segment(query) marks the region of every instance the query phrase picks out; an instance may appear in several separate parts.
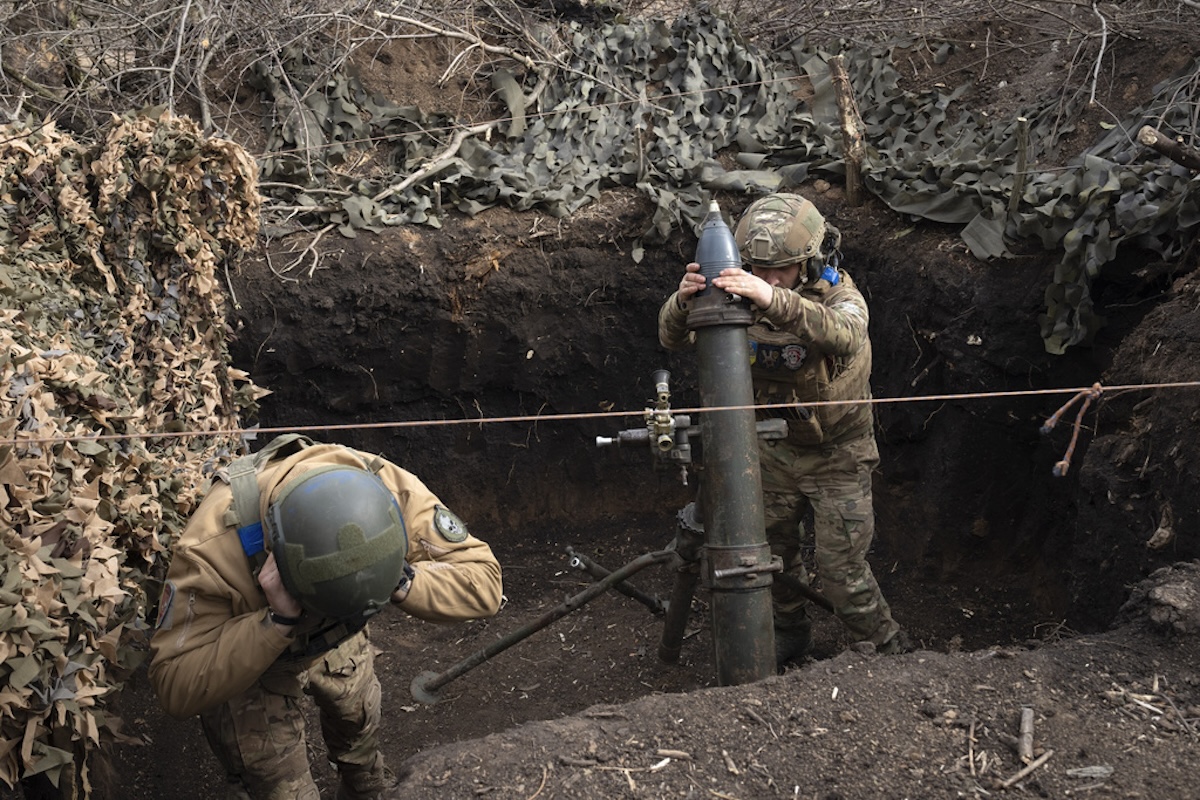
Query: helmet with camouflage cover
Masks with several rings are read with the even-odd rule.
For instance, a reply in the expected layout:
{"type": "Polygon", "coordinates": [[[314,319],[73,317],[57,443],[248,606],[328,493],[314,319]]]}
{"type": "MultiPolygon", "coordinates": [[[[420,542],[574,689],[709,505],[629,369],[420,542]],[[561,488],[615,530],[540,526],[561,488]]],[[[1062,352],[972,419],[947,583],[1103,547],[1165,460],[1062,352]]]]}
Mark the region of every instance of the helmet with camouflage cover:
{"type": "Polygon", "coordinates": [[[349,620],[370,616],[387,604],[404,571],[408,537],[397,499],[376,475],[363,469],[342,465],[326,465],[309,470],[282,483],[266,514],[266,529],[284,586],[308,612],[327,619],[349,620]]]}
{"type": "Polygon", "coordinates": [[[809,261],[820,256],[827,226],[823,217],[812,202],[797,194],[776,193],[758,199],[748,207],[738,222],[735,233],[735,239],[744,263],[750,267],[765,268],[781,268],[809,261]]]}

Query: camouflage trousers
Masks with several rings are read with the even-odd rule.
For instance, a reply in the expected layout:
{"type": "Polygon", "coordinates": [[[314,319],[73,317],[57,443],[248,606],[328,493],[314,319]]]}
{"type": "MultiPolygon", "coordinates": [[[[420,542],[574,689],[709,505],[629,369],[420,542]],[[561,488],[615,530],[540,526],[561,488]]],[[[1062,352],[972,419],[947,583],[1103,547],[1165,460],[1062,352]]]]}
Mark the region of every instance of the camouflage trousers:
{"type": "Polygon", "coordinates": [[[373,651],[364,630],[319,657],[296,662],[281,659],[250,688],[226,703],[200,715],[207,740],[230,778],[227,798],[242,800],[319,800],[320,796],[308,763],[303,709],[300,704],[304,695],[311,696],[317,705],[324,740],[348,796],[371,796],[380,790],[385,766],[377,748],[381,709],[381,689],[373,668],[373,651]]]}
{"type": "MultiPolygon", "coordinates": [[[[822,591],[855,641],[869,640],[878,646],[888,642],[899,630],[866,559],[874,534],[871,475],[880,460],[873,434],[838,445],[799,446],[784,440],[765,442],[760,448],[766,534],[773,555],[781,557],[785,572],[808,585],[810,576],[802,556],[805,513],[812,507],[816,566],[822,591]]],[[[784,627],[805,618],[808,600],[800,592],[777,580],[771,588],[777,623],[784,627]]]]}

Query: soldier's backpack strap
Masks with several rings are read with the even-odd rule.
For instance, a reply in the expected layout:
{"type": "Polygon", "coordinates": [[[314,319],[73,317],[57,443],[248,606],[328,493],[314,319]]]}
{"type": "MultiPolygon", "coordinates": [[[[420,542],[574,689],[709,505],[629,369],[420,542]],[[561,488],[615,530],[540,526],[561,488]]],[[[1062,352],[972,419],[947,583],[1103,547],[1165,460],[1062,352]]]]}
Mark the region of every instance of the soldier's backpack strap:
{"type": "Polygon", "coordinates": [[[237,458],[224,470],[217,474],[229,483],[232,494],[232,502],[225,514],[224,521],[227,526],[236,527],[244,551],[254,566],[255,572],[260,569],[267,557],[260,511],[260,500],[257,479],[257,472],[270,461],[291,455],[315,444],[310,438],[299,434],[284,434],[275,438],[260,451],[237,458]]]}

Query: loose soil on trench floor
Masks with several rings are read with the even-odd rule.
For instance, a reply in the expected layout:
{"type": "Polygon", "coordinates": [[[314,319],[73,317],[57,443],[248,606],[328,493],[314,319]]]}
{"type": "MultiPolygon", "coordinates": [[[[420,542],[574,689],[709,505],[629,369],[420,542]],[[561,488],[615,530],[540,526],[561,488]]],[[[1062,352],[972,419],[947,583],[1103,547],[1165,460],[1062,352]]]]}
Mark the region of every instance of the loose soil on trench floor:
{"type": "MultiPolygon", "coordinates": [[[[644,604],[610,592],[440,688],[438,704],[417,703],[409,692],[412,679],[426,672],[443,673],[500,637],[526,629],[590,580],[568,566],[565,538],[501,545],[509,602],[494,620],[440,627],[390,613],[371,627],[384,694],[383,750],[403,779],[395,797],[464,798],[475,797],[534,798],[667,797],[939,798],[995,796],[1178,798],[1193,797],[1200,721],[1200,568],[1168,569],[1137,595],[1122,626],[1103,634],[1080,636],[1061,628],[1014,643],[1011,617],[998,612],[995,594],[964,596],[944,587],[939,598],[928,597],[929,585],[905,587],[906,575],[891,573],[883,582],[898,616],[909,621],[922,649],[895,657],[847,646],[834,620],[820,618],[812,659],[764,682],[714,688],[713,644],[704,614],[706,598],[698,594],[678,664],[661,664],[656,655],[663,625],[644,604]],[[1032,757],[1047,759],[1028,776],[1002,787],[1025,767],[1014,746],[1024,708],[1033,711],[1032,757]]],[[[223,779],[194,721],[166,720],[143,685],[133,687],[125,718],[146,744],[120,751],[120,797],[189,799],[221,796],[223,779]]],[[[662,545],[665,531],[636,520],[615,520],[590,541],[574,541],[577,550],[612,568],[662,545]]],[[[309,720],[311,760],[327,797],[334,794],[315,718],[309,720]]],[[[673,577],[653,566],[630,581],[641,590],[664,598],[673,577]]]]}

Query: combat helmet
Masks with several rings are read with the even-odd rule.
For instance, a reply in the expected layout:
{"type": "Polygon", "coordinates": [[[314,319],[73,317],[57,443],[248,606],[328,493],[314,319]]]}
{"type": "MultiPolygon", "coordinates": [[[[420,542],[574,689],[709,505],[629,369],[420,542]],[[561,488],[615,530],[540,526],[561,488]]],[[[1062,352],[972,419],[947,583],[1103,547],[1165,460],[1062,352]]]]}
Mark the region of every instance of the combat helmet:
{"type": "Polygon", "coordinates": [[[810,277],[819,273],[822,262],[822,246],[830,227],[812,202],[797,194],[776,193],[758,199],[749,206],[740,218],[735,231],[735,240],[746,267],[781,268],[808,261],[810,277]]]}
{"type": "Polygon", "coordinates": [[[365,470],[341,464],[314,468],[284,482],[265,515],[270,550],[274,553],[284,587],[310,613],[325,619],[354,620],[371,616],[385,606],[402,577],[407,551],[407,536],[402,514],[395,497],[377,476],[365,470]]]}

